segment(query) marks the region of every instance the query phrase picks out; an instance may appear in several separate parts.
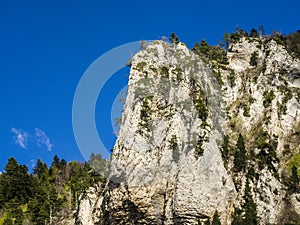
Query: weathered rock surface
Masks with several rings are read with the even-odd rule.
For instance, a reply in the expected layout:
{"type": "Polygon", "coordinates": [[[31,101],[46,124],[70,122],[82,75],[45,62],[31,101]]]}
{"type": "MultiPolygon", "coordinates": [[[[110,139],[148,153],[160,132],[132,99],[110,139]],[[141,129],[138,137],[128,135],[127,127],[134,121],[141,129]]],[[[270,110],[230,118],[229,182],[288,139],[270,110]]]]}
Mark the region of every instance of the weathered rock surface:
{"type": "Polygon", "coordinates": [[[100,219],[102,216],[101,212],[102,212],[101,208],[103,199],[103,197],[101,194],[102,190],[100,182],[98,185],[93,185],[95,186],[91,187],[79,197],[77,210],[75,223],[77,225],[93,225],[99,223],[100,219]]]}
{"type": "Polygon", "coordinates": [[[108,181],[104,194],[104,199],[99,200],[95,192],[81,203],[81,224],[96,224],[95,215],[91,211],[98,211],[99,224],[197,224],[212,217],[217,209],[223,224],[231,224],[233,211],[244,206],[245,200],[243,199],[246,180],[250,183],[251,193],[256,204],[259,224],[282,224],[300,219],[300,206],[299,193],[290,190],[288,186],[291,159],[300,152],[300,81],[298,77],[300,73],[300,59],[272,40],[261,40],[253,38],[241,38],[238,42],[230,45],[227,55],[228,65],[205,64],[200,57],[188,49],[183,43],[173,44],[155,40],[133,58],[121,128],[113,153],[108,181]],[[244,138],[246,153],[246,164],[242,170],[236,170],[235,156],[238,151],[237,141],[239,134],[244,138]],[[211,69],[211,65],[221,74],[222,84],[218,82],[211,69]],[[225,134],[228,140],[226,152],[223,143],[225,134]],[[255,66],[251,62],[256,51],[255,66]]]}

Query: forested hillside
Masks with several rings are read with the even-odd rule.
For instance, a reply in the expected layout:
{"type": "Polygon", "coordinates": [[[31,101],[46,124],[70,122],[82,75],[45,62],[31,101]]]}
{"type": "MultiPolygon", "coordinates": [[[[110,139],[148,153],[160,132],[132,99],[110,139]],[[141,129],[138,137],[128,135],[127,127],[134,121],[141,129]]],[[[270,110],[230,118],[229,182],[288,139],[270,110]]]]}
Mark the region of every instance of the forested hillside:
{"type": "Polygon", "coordinates": [[[99,182],[104,184],[106,171],[103,166],[107,165],[105,160],[99,155],[92,154],[88,163],[77,162],[73,161],[68,163],[63,159],[59,159],[59,157],[55,156],[50,166],[38,159],[37,163],[31,175],[26,165],[20,165],[15,158],[10,158],[7,163],[2,174],[0,174],[0,225],[6,225],[14,224],[17,225],[34,224],[38,225],[45,224],[65,224],[62,222],[73,218],[73,214],[76,213],[77,200],[81,194],[90,187],[99,182]]]}

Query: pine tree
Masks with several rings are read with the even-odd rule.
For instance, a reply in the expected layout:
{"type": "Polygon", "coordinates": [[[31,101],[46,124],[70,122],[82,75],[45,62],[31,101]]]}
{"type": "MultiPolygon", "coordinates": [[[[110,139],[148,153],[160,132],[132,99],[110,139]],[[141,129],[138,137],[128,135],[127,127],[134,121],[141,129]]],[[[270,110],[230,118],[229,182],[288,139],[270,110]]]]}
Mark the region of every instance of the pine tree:
{"type": "Polygon", "coordinates": [[[221,221],[220,220],[218,211],[216,210],[213,216],[213,219],[211,225],[221,225],[221,221]]]}
{"type": "Polygon", "coordinates": [[[229,155],[228,157],[229,151],[229,136],[227,135],[225,135],[223,139],[223,142],[221,148],[222,157],[225,163],[227,164],[228,162],[229,155]]]}
{"type": "Polygon", "coordinates": [[[36,176],[40,179],[45,179],[43,180],[47,179],[48,175],[48,168],[45,162],[44,164],[40,159],[38,159],[37,164],[33,170],[33,174],[38,175],[36,176]]]}
{"type": "Polygon", "coordinates": [[[242,216],[241,218],[242,213],[242,210],[238,208],[235,208],[232,216],[233,220],[232,219],[231,225],[240,225],[244,224],[243,221],[242,216]]]}
{"type": "Polygon", "coordinates": [[[58,156],[56,154],[53,159],[53,161],[51,165],[51,167],[59,168],[60,164],[60,160],[58,156]]]}
{"type": "Polygon", "coordinates": [[[235,151],[234,158],[234,168],[235,172],[237,172],[244,171],[246,167],[246,163],[247,159],[245,146],[243,136],[240,134],[239,134],[237,142],[237,150],[235,151]]]}
{"type": "Polygon", "coordinates": [[[221,48],[222,47],[227,51],[229,47],[230,43],[230,35],[226,32],[225,31],[224,36],[222,40],[220,46],[221,44],[221,48]]]}
{"type": "Polygon", "coordinates": [[[9,224],[22,225],[22,220],[23,222],[24,216],[18,199],[15,198],[6,203],[6,210],[7,216],[5,219],[3,224],[9,224]]]}
{"type": "Polygon", "coordinates": [[[257,66],[258,62],[258,54],[256,51],[252,53],[250,57],[250,65],[253,66],[257,66]]]}
{"type": "Polygon", "coordinates": [[[258,38],[258,33],[256,29],[252,28],[251,30],[250,37],[257,38],[258,38]]]}
{"type": "Polygon", "coordinates": [[[27,167],[24,165],[19,165],[17,161],[13,158],[9,158],[7,165],[5,167],[5,172],[1,175],[2,177],[2,183],[0,191],[1,191],[0,196],[3,196],[2,197],[1,201],[8,202],[13,199],[16,198],[21,203],[25,203],[32,195],[32,176],[29,175],[27,167]]]}
{"type": "Polygon", "coordinates": [[[292,168],[292,174],[290,178],[289,185],[289,191],[293,192],[297,192],[299,188],[298,189],[299,181],[300,180],[297,172],[297,167],[294,165],[292,168]]]}
{"type": "Polygon", "coordinates": [[[170,43],[177,44],[179,43],[179,39],[177,35],[173,32],[172,31],[170,38],[168,39],[172,42],[170,43]]]}
{"type": "Polygon", "coordinates": [[[209,50],[209,46],[207,42],[206,42],[203,38],[200,43],[200,52],[208,56],[209,50]]]}
{"type": "Polygon", "coordinates": [[[94,180],[93,179],[92,175],[92,171],[88,164],[87,163],[83,164],[81,164],[77,162],[71,162],[70,164],[69,162],[70,172],[70,178],[68,182],[68,183],[71,188],[73,202],[73,205],[76,205],[80,193],[81,193],[91,186],[94,180]]]}
{"type": "Polygon", "coordinates": [[[102,158],[100,154],[96,154],[92,153],[89,160],[88,161],[89,166],[93,169],[95,173],[104,177],[107,177],[108,173],[109,162],[106,160],[102,158]]]}
{"type": "Polygon", "coordinates": [[[249,182],[249,178],[247,177],[244,193],[243,200],[244,198],[244,204],[242,205],[244,213],[245,213],[244,220],[244,224],[250,225],[254,225],[258,224],[257,217],[257,211],[256,209],[257,207],[253,199],[249,182]]]}
{"type": "Polygon", "coordinates": [[[204,223],[204,225],[210,225],[210,219],[208,218],[204,223]]]}

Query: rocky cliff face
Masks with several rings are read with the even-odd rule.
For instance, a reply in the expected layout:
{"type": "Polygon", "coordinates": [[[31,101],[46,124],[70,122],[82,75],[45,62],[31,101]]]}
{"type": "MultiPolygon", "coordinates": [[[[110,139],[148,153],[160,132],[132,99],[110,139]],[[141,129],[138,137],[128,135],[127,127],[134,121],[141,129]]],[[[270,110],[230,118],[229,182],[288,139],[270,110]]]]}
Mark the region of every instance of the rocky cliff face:
{"type": "Polygon", "coordinates": [[[111,167],[110,181],[106,197],[107,223],[114,224],[166,224],[183,223],[196,224],[198,219],[210,217],[216,209],[221,212],[223,220],[227,220],[232,211],[232,205],[236,195],[234,185],[224,166],[217,142],[222,140],[221,128],[216,111],[210,111],[207,105],[210,100],[215,110],[222,110],[219,96],[219,86],[208,67],[183,44],[173,45],[158,41],[153,43],[134,57],[133,61],[122,126],[114,151],[111,167]]]}
{"type": "Polygon", "coordinates": [[[88,190],[81,195],[78,201],[78,205],[77,210],[75,217],[75,223],[73,224],[80,225],[90,225],[99,224],[100,221],[103,215],[102,216],[102,211],[101,207],[102,205],[103,197],[101,194],[103,190],[102,185],[102,183],[99,183],[99,184],[89,188],[88,190]]]}
{"type": "Polygon", "coordinates": [[[213,214],[217,211],[223,224],[230,224],[233,220],[237,221],[246,217],[254,210],[259,224],[280,224],[298,222],[300,218],[300,198],[299,189],[291,177],[291,166],[299,163],[300,143],[300,60],[283,46],[270,39],[243,38],[229,46],[226,63],[219,63],[215,60],[207,60],[207,56],[193,53],[183,43],[171,44],[160,41],[154,41],[133,57],[127,95],[120,133],[113,152],[109,180],[104,195],[99,224],[200,224],[212,218],[213,214]]]}

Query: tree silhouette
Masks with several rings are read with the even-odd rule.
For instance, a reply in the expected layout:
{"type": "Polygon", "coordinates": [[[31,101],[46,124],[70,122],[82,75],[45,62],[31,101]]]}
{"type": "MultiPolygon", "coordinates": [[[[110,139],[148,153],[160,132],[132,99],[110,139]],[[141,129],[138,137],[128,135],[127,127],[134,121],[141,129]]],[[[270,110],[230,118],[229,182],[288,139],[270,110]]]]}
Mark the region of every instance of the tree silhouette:
{"type": "Polygon", "coordinates": [[[172,31],[170,38],[168,39],[172,42],[170,43],[177,44],[179,43],[179,39],[177,35],[173,32],[172,31]]]}
{"type": "Polygon", "coordinates": [[[235,172],[237,172],[244,171],[246,167],[246,161],[247,159],[245,146],[244,141],[242,134],[239,134],[237,142],[237,148],[234,155],[234,168],[235,172]]]}
{"type": "Polygon", "coordinates": [[[256,29],[252,28],[250,33],[250,37],[257,38],[258,38],[258,33],[256,29]]]}
{"type": "Polygon", "coordinates": [[[220,220],[218,211],[216,210],[213,216],[213,219],[211,225],[221,225],[221,221],[220,220]]]}

